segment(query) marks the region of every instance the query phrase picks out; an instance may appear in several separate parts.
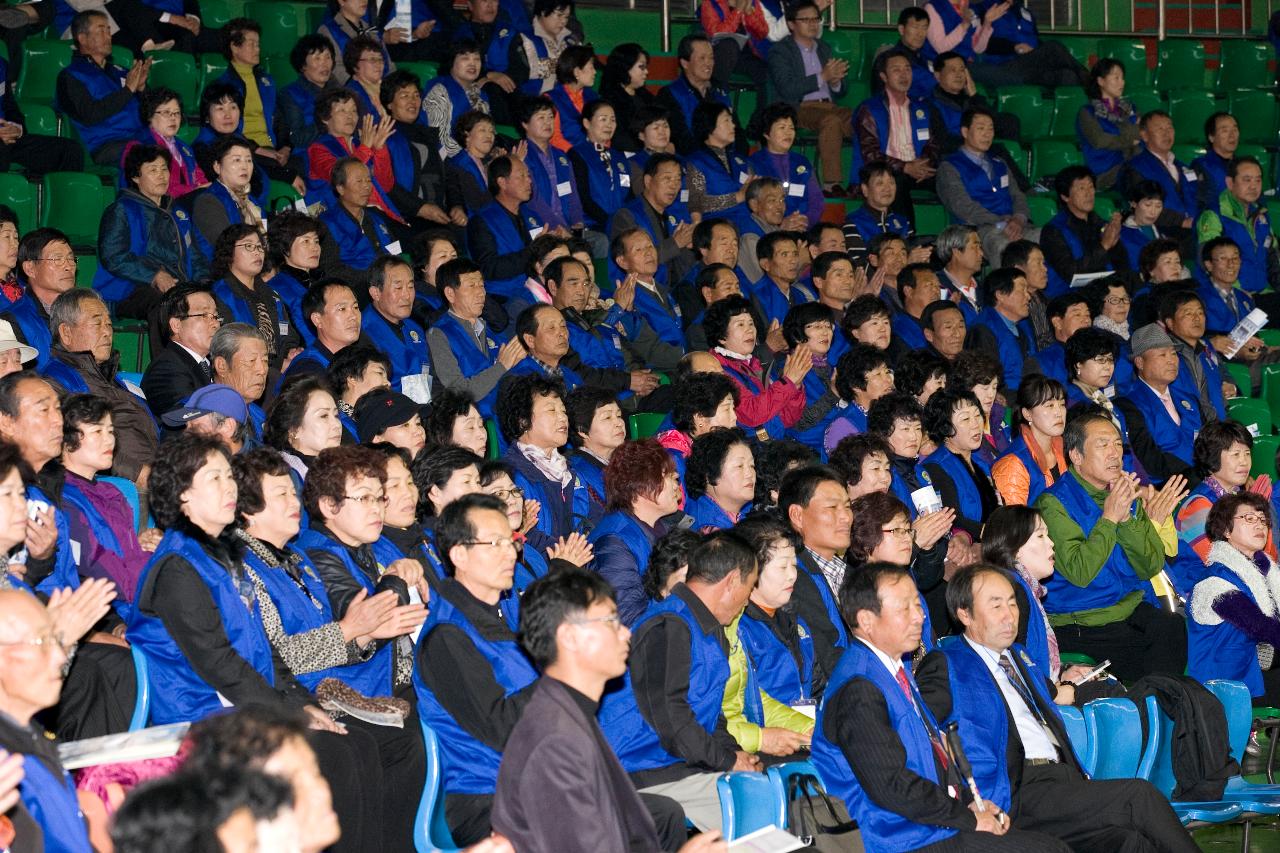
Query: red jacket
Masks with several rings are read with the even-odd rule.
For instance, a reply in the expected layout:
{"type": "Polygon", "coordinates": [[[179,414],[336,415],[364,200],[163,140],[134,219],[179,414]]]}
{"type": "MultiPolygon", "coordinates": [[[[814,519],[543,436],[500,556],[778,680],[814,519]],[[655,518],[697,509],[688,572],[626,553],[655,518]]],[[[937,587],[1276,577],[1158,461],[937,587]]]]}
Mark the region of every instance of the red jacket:
{"type": "Polygon", "coordinates": [[[713,350],[712,353],[725,369],[726,376],[738,387],[739,396],[736,411],[740,425],[750,428],[761,427],[774,417],[779,415],[784,426],[790,429],[800,418],[807,402],[803,388],[785,379],[770,381],[758,359],[753,356],[747,360],[731,359],[713,350]],[[748,373],[754,380],[755,388],[749,387],[740,377],[739,373],[748,373]]]}

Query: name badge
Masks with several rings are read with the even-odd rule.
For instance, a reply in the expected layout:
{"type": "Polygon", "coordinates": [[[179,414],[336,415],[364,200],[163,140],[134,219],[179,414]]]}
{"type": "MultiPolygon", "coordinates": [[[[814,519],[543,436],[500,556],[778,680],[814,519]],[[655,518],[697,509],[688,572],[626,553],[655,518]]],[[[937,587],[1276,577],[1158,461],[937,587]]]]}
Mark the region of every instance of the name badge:
{"type": "Polygon", "coordinates": [[[572,190],[571,181],[565,181],[557,184],[556,188],[558,196],[566,196],[570,194],[572,190]]]}
{"type": "Polygon", "coordinates": [[[1183,172],[1185,179],[1189,182],[1198,180],[1198,175],[1193,169],[1189,168],[1184,168],[1183,172]]]}
{"type": "Polygon", "coordinates": [[[738,175],[738,180],[739,184],[746,184],[749,179],[749,174],[745,172],[740,172],[738,175]]]}
{"type": "Polygon", "coordinates": [[[528,230],[529,236],[535,239],[544,231],[544,226],[538,225],[528,230]]]}
{"type": "Polygon", "coordinates": [[[396,240],[389,244],[385,248],[386,252],[391,255],[398,255],[402,252],[400,241],[396,240]]]}
{"type": "Polygon", "coordinates": [[[806,185],[802,183],[791,183],[788,188],[788,195],[791,197],[802,197],[805,195],[806,185]]]}
{"type": "Polygon", "coordinates": [[[1001,176],[999,184],[1001,188],[1008,188],[1009,184],[1009,174],[1005,174],[1001,176]]]}
{"type": "Polygon", "coordinates": [[[278,323],[279,336],[285,337],[289,336],[290,326],[288,319],[282,316],[278,323]]]}
{"type": "Polygon", "coordinates": [[[922,128],[917,131],[916,136],[919,141],[928,141],[930,138],[930,132],[928,128],[922,128]]]}
{"type": "Polygon", "coordinates": [[[689,191],[686,189],[682,189],[680,192],[680,201],[683,203],[687,203],[689,199],[689,191]]]}
{"type": "Polygon", "coordinates": [[[308,212],[308,208],[304,199],[298,198],[300,199],[296,199],[293,205],[296,211],[306,214],[308,212]]]}
{"type": "Polygon", "coordinates": [[[1032,21],[1033,19],[1032,15],[1029,9],[1024,7],[1021,11],[1021,14],[1024,19],[1028,21],[1032,21]]]}
{"type": "Polygon", "coordinates": [[[623,187],[628,188],[631,186],[631,175],[627,172],[622,172],[619,176],[620,185],[623,187]]]}

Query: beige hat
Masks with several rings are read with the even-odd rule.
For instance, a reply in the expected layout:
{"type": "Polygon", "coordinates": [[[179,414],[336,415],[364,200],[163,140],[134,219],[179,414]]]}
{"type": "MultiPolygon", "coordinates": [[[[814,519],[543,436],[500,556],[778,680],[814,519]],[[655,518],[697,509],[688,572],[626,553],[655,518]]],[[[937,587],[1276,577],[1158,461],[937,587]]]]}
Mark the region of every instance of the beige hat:
{"type": "Polygon", "coordinates": [[[17,338],[12,326],[8,321],[0,320],[0,353],[16,348],[20,351],[20,362],[25,363],[36,358],[38,353],[35,348],[21,342],[17,338]]]}

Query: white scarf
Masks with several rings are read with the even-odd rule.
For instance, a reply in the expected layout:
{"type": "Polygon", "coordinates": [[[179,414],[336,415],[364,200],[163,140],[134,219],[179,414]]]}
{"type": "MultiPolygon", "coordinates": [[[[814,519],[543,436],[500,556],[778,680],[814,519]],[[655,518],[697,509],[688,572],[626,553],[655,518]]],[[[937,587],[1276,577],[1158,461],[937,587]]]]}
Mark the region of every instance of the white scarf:
{"type": "Polygon", "coordinates": [[[566,457],[555,448],[545,451],[531,444],[517,442],[516,447],[526,459],[530,462],[549,480],[560,483],[562,487],[567,486],[573,477],[566,457]]]}
{"type": "Polygon", "coordinates": [[[1230,593],[1242,591],[1241,585],[1248,588],[1262,613],[1272,619],[1280,619],[1280,574],[1274,561],[1262,551],[1269,565],[1267,573],[1263,574],[1250,558],[1225,541],[1217,541],[1212,544],[1206,561],[1208,565],[1221,564],[1239,579],[1242,584],[1234,584],[1220,577],[1209,577],[1197,583],[1193,589],[1189,604],[1190,616],[1203,625],[1219,625],[1224,621],[1212,608],[1217,599],[1230,593]]]}

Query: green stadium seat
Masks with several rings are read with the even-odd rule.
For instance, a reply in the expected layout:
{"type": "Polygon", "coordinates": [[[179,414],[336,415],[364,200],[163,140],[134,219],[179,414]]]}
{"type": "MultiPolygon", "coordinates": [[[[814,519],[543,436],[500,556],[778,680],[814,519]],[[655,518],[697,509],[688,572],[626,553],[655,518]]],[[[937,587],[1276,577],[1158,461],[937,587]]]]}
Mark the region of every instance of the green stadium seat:
{"type": "Polygon", "coordinates": [[[307,34],[316,33],[328,14],[327,4],[313,4],[309,3],[303,7],[305,11],[304,24],[307,34]]]}
{"type": "Polygon", "coordinates": [[[1112,215],[1118,208],[1118,204],[1116,199],[1100,193],[1095,196],[1095,206],[1094,210],[1104,221],[1109,220],[1112,215]]]}
{"type": "Polygon", "coordinates": [[[1262,368],[1261,393],[1261,399],[1265,401],[1269,410],[1280,413],[1280,365],[1267,365],[1262,368]]]}
{"type": "Polygon", "coordinates": [[[1043,96],[1041,87],[1036,86],[1011,86],[1000,89],[997,99],[998,109],[1002,112],[1016,116],[1020,123],[1019,141],[1027,142],[1044,137],[1052,119],[1052,106],[1043,96]]]}
{"type": "Polygon", "coordinates": [[[1203,41],[1192,39],[1168,39],[1161,43],[1159,51],[1159,60],[1156,72],[1155,85],[1161,90],[1167,92],[1179,89],[1189,89],[1206,90],[1207,74],[1205,65],[1206,53],[1203,41]]]}
{"type": "Polygon", "coordinates": [[[1046,195],[1028,196],[1027,200],[1032,224],[1041,228],[1049,222],[1058,212],[1058,207],[1054,197],[1046,195]]]}
{"type": "Polygon", "coordinates": [[[1124,66],[1127,87],[1150,85],[1153,78],[1153,72],[1148,66],[1146,43],[1141,38],[1116,37],[1098,38],[1097,47],[1097,57],[1102,58],[1107,57],[1119,60],[1124,66]]]}
{"type": "Polygon", "coordinates": [[[659,11],[628,10],[622,13],[616,8],[591,8],[578,6],[575,13],[584,30],[586,41],[598,46],[610,46],[627,42],[637,42],[649,52],[661,51],[661,20],[659,11]]]}
{"type": "Polygon", "coordinates": [[[420,84],[424,86],[439,75],[438,67],[437,63],[431,62],[421,61],[419,62],[403,62],[397,63],[397,70],[403,70],[411,72],[417,76],[420,84]]]}
{"type": "Polygon", "coordinates": [[[1093,58],[1097,53],[1098,38],[1089,36],[1055,35],[1054,39],[1062,44],[1074,58],[1086,67],[1091,67],[1093,58]]]}
{"type": "Polygon", "coordinates": [[[1175,90],[1170,96],[1169,112],[1175,128],[1180,130],[1184,139],[1203,139],[1202,130],[1206,119],[1220,108],[1211,92],[1192,90],[1175,90]]]}
{"type": "Polygon", "coordinates": [[[1233,383],[1237,389],[1236,397],[1253,397],[1249,366],[1233,362],[1228,362],[1224,360],[1222,364],[1227,375],[1225,378],[1233,383]]]}
{"type": "Polygon", "coordinates": [[[1252,450],[1251,465],[1251,475],[1255,477],[1266,474],[1274,481],[1277,477],[1276,455],[1280,447],[1280,436],[1270,435],[1263,435],[1254,439],[1252,450]]]}
{"type": "Polygon", "coordinates": [[[868,81],[872,79],[871,70],[876,54],[882,46],[890,46],[897,43],[899,36],[895,27],[894,29],[872,29],[864,30],[861,34],[862,51],[860,65],[850,71],[859,80],[868,81]]]}
{"type": "Polygon", "coordinates": [[[845,92],[842,97],[838,99],[840,103],[854,109],[869,97],[871,93],[871,88],[870,83],[851,79],[846,79],[845,92]]]}
{"type": "Polygon", "coordinates": [[[149,88],[167,87],[177,92],[180,98],[184,115],[193,116],[198,114],[201,85],[201,74],[192,55],[174,51],[163,51],[149,55],[153,62],[147,83],[149,88]]]}
{"type": "Polygon", "coordinates": [[[1060,140],[1039,140],[1032,143],[1032,168],[1030,176],[1033,181],[1054,175],[1068,166],[1083,163],[1083,158],[1078,146],[1074,143],[1060,140]]]}
{"type": "Polygon", "coordinates": [[[59,136],[59,122],[56,114],[51,107],[37,104],[27,105],[22,108],[25,120],[25,132],[49,136],[59,136]]]}
{"type": "Polygon", "coordinates": [[[1188,164],[1206,152],[1206,147],[1202,144],[1187,142],[1175,143],[1172,149],[1176,159],[1188,164]]]}
{"type": "Polygon", "coordinates": [[[203,0],[200,4],[202,25],[217,29],[225,26],[235,16],[227,0],[203,0]]]}
{"type": "Polygon", "coordinates": [[[833,31],[827,31],[823,33],[822,40],[832,48],[833,57],[844,60],[848,62],[850,75],[855,77],[862,58],[862,42],[857,32],[849,29],[837,29],[833,31]]]}
{"type": "Polygon", "coordinates": [[[106,206],[101,183],[97,176],[80,172],[52,172],[44,175],[41,220],[41,225],[59,229],[67,235],[73,247],[96,250],[100,218],[106,206]]]}
{"type": "Polygon", "coordinates": [[[37,227],[37,201],[35,189],[22,174],[12,173],[0,173],[0,202],[14,210],[18,217],[19,233],[25,233],[37,227]]]}
{"type": "Polygon", "coordinates": [[[301,34],[300,20],[297,9],[294,4],[285,2],[251,2],[246,4],[245,16],[256,21],[262,27],[261,40],[261,51],[263,55],[278,55],[287,56],[301,34]]]}
{"type": "Polygon", "coordinates": [[[83,254],[77,256],[76,279],[76,286],[85,289],[92,289],[92,283],[99,265],[96,254],[83,254]]]}
{"type": "Polygon", "coordinates": [[[111,52],[112,56],[112,60],[115,64],[127,69],[130,68],[135,60],[135,56],[131,50],[121,45],[114,45],[111,52]]]}
{"type": "Polygon", "coordinates": [[[1126,86],[1125,97],[1132,101],[1139,115],[1155,110],[1168,110],[1168,104],[1166,98],[1156,88],[1149,86],[1138,86],[1132,87],[1126,86]]]}
{"type": "Polygon", "coordinates": [[[199,62],[201,67],[202,81],[202,86],[206,86],[224,74],[228,68],[227,60],[223,55],[216,53],[205,53],[200,56],[199,62]]]}
{"type": "Polygon", "coordinates": [[[272,180],[270,182],[268,206],[271,212],[293,205],[300,197],[294,187],[288,183],[272,180]]]}
{"type": "Polygon", "coordinates": [[[948,225],[949,217],[944,207],[940,204],[916,204],[914,208],[916,233],[922,236],[935,236],[948,225]]]}
{"type": "Polygon", "coordinates": [[[1015,141],[1009,140],[999,140],[996,144],[1001,147],[1003,147],[1022,172],[1026,172],[1028,168],[1028,154],[1021,144],[1015,141]]]}
{"type": "Polygon", "coordinates": [[[21,75],[16,87],[15,94],[18,99],[24,102],[52,105],[55,93],[56,79],[61,70],[69,65],[71,57],[70,42],[32,38],[23,42],[25,52],[21,75]]]}
{"type": "Polygon", "coordinates": [[[282,88],[289,85],[297,79],[298,73],[291,64],[288,56],[269,55],[262,58],[262,63],[265,71],[271,78],[277,88],[282,88]]]}
{"type": "Polygon", "coordinates": [[[1275,74],[1269,69],[1269,61],[1272,56],[1272,47],[1265,41],[1224,39],[1220,42],[1219,67],[1217,81],[1217,91],[1228,93],[1233,91],[1273,87],[1276,81],[1275,74]]]}
{"type": "Polygon", "coordinates": [[[1053,116],[1050,128],[1050,136],[1057,139],[1073,139],[1077,137],[1076,122],[1080,109],[1087,105],[1089,100],[1082,87],[1060,87],[1056,90],[1053,102],[1053,116]]]}
{"type": "Polygon", "coordinates": [[[1238,121],[1241,142],[1269,146],[1275,145],[1277,136],[1277,126],[1278,106],[1274,90],[1233,91],[1229,96],[1229,111],[1238,121]]]}
{"type": "Polygon", "coordinates": [[[113,327],[113,348],[120,353],[120,369],[128,372],[144,372],[150,362],[149,337],[146,323],[135,320],[116,321],[113,327]]]}
{"type": "Polygon", "coordinates": [[[638,413],[629,416],[628,423],[630,438],[634,440],[656,436],[666,416],[661,413],[638,413]]]}
{"type": "Polygon", "coordinates": [[[1272,415],[1267,403],[1263,400],[1245,397],[1236,397],[1228,400],[1226,406],[1229,417],[1245,426],[1253,435],[1270,435],[1272,431],[1272,415]]]}
{"type": "Polygon", "coordinates": [[[195,139],[199,134],[201,128],[193,124],[185,124],[178,129],[177,136],[189,145],[193,144],[195,139]]]}

